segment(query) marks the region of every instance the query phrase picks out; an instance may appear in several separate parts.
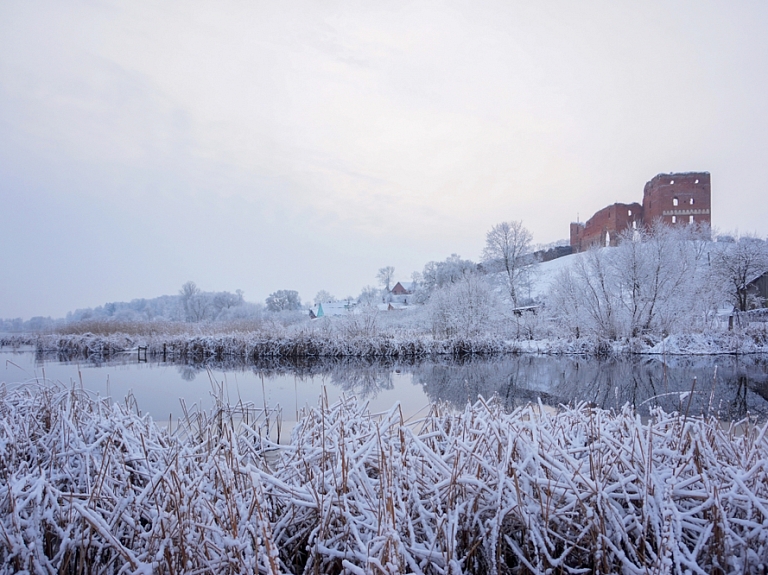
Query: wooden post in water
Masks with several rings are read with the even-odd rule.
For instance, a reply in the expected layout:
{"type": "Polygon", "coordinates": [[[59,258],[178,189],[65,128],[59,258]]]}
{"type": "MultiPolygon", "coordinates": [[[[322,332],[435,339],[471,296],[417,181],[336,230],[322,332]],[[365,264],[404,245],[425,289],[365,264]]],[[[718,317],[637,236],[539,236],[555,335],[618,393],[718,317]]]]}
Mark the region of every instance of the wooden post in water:
{"type": "Polygon", "coordinates": [[[146,346],[138,346],[137,351],[138,349],[138,361],[140,362],[142,361],[147,362],[147,351],[148,347],[146,346]],[[142,350],[144,352],[143,361],[142,358],[142,350]]]}

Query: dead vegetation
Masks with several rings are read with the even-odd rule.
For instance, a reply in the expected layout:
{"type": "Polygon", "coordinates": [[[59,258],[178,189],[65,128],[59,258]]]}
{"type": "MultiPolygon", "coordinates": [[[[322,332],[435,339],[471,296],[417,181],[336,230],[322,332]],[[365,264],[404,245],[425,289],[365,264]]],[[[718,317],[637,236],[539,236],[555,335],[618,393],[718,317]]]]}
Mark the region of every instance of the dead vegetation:
{"type": "Polygon", "coordinates": [[[480,401],[457,414],[435,408],[420,421],[404,421],[399,408],[373,416],[351,398],[329,406],[326,400],[304,414],[287,447],[276,446],[277,413],[244,404],[228,406],[221,402],[209,414],[192,410],[169,431],[140,414],[130,398],[120,406],[46,381],[1,390],[0,413],[0,571],[47,573],[406,573],[762,573],[768,560],[768,444],[765,427],[754,427],[746,421],[725,428],[718,420],[659,412],[645,423],[628,407],[616,414],[583,406],[553,414],[533,405],[507,414],[496,402],[480,401]]]}

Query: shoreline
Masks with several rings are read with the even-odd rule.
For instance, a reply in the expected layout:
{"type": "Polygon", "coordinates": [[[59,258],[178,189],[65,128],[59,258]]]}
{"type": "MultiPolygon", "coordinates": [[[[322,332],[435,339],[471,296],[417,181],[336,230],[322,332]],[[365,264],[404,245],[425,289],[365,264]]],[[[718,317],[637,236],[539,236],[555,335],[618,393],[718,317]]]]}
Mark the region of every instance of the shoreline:
{"type": "Polygon", "coordinates": [[[740,332],[714,332],[707,334],[678,334],[660,338],[637,338],[621,342],[597,338],[513,340],[489,336],[483,337],[436,339],[428,334],[383,334],[370,337],[342,338],[308,334],[278,336],[260,333],[137,336],[118,333],[106,335],[84,334],[23,334],[0,337],[0,348],[15,348],[29,345],[41,352],[55,352],[86,357],[93,355],[107,356],[125,353],[139,352],[151,357],[169,357],[202,361],[209,359],[240,358],[245,362],[265,358],[330,358],[339,357],[382,358],[491,356],[512,354],[575,355],[598,357],[637,355],[744,355],[768,353],[768,332],[764,328],[740,332]]]}

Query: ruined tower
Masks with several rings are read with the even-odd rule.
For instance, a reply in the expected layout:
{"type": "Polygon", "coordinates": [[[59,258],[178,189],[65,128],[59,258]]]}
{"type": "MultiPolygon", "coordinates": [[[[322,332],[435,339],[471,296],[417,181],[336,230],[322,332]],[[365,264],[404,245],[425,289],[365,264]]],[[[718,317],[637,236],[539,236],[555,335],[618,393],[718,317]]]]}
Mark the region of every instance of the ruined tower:
{"type": "Polygon", "coordinates": [[[711,195],[710,174],[706,172],[659,174],[646,183],[644,190],[643,205],[644,219],[647,226],[659,218],[665,224],[672,225],[694,223],[711,223],[711,195]]]}
{"type": "Polygon", "coordinates": [[[574,253],[584,251],[593,246],[615,246],[620,234],[629,228],[649,227],[654,221],[659,220],[668,225],[711,223],[711,197],[710,174],[706,172],[677,173],[659,174],[645,184],[642,206],[638,203],[626,204],[618,203],[605,207],[597,212],[585,223],[570,223],[570,244],[574,253]]]}

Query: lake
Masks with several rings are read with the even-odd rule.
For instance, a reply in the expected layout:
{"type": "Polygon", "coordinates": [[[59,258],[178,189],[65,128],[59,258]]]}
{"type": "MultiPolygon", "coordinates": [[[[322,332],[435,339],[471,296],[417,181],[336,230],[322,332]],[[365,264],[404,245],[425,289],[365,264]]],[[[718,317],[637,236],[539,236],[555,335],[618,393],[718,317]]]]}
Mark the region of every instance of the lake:
{"type": "Polygon", "coordinates": [[[604,358],[574,356],[512,355],[490,357],[389,359],[331,358],[292,360],[267,360],[250,364],[235,362],[178,363],[153,359],[139,361],[136,353],[113,356],[106,360],[98,357],[74,358],[25,350],[14,350],[0,349],[0,382],[10,385],[43,379],[82,388],[119,402],[132,392],[140,410],[160,422],[182,417],[181,397],[187,405],[207,409],[214,405],[212,393],[220,388],[232,405],[240,400],[282,409],[284,425],[291,426],[303,407],[316,405],[322,393],[332,402],[344,393],[368,402],[372,412],[386,411],[399,401],[406,417],[419,416],[434,402],[460,409],[480,395],[486,398],[496,396],[510,409],[533,401],[549,406],[587,402],[600,408],[615,409],[629,402],[644,416],[654,407],[698,414],[714,413],[724,420],[738,420],[749,415],[762,422],[768,418],[768,355],[729,356],[627,356],[604,358]]]}

